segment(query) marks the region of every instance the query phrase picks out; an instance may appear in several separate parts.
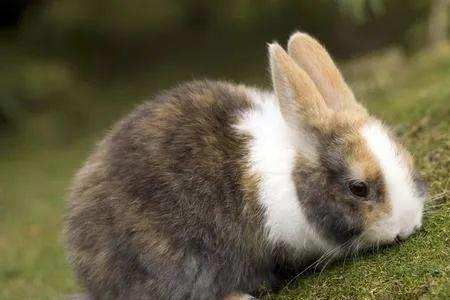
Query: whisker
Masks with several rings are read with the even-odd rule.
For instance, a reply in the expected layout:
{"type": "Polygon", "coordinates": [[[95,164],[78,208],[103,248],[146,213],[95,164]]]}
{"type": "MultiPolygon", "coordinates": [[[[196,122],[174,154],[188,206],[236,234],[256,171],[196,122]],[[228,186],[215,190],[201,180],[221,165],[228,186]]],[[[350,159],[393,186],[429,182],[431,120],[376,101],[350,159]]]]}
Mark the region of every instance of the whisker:
{"type": "Polygon", "coordinates": [[[326,251],[326,252],[319,257],[319,258],[309,265],[307,267],[297,274],[291,279],[286,283],[282,290],[284,290],[288,288],[293,282],[306,272],[312,268],[316,269],[317,266],[326,259],[328,258],[328,257],[335,249],[340,247],[340,245],[336,247],[326,251]]]}
{"type": "Polygon", "coordinates": [[[348,241],[347,241],[341,245],[335,248],[335,249],[331,255],[329,255],[329,259],[326,261],[319,274],[319,278],[320,277],[324,269],[332,262],[335,257],[335,254],[338,253],[349,244],[351,240],[350,240],[348,241]]]}

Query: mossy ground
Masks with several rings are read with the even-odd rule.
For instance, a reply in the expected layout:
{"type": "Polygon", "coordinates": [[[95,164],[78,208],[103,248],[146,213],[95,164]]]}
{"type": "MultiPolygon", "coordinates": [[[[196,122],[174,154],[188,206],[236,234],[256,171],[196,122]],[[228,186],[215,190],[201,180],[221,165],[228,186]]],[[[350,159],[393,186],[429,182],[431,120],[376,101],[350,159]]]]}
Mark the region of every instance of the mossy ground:
{"type": "MultiPolygon", "coordinates": [[[[371,111],[392,126],[416,158],[418,168],[429,184],[430,194],[423,229],[404,243],[333,263],[323,270],[319,268],[302,275],[277,295],[269,295],[268,299],[450,299],[450,66],[450,48],[444,46],[400,61],[378,58],[362,59],[350,64],[347,70],[359,97],[363,99],[371,111]]],[[[20,141],[11,140],[2,146],[0,160],[0,299],[10,300],[37,299],[56,299],[77,289],[64,256],[61,235],[61,220],[63,212],[65,193],[74,172],[88,154],[96,138],[101,136],[101,130],[96,129],[85,137],[68,141],[64,144],[53,147],[35,140],[31,143],[26,142],[34,135],[32,126],[20,141]]],[[[104,93],[103,97],[110,97],[112,93],[104,93]]],[[[110,115],[117,117],[119,109],[110,115]]],[[[259,81],[253,77],[246,82],[259,81]]],[[[254,76],[250,70],[248,77],[254,76]]]]}

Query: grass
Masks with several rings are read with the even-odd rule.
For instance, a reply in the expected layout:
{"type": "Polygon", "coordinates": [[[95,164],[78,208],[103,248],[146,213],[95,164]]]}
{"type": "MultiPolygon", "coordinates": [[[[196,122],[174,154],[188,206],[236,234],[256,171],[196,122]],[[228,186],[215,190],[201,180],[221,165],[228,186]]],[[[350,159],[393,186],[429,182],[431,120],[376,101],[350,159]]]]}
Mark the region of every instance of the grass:
{"type": "MultiPolygon", "coordinates": [[[[357,89],[359,97],[364,99],[370,110],[395,128],[401,139],[415,155],[418,167],[430,186],[430,196],[423,230],[402,244],[331,264],[324,270],[318,269],[301,276],[277,295],[269,295],[268,299],[450,299],[450,293],[450,53],[450,48],[443,47],[395,62],[394,68],[392,61],[373,58],[360,60],[346,69],[355,87],[369,87],[357,89]],[[368,60],[372,66],[374,60],[376,68],[371,72],[363,72],[368,60]],[[385,80],[378,80],[373,85],[373,77],[380,73],[385,80]],[[363,73],[368,76],[357,76],[363,73]]],[[[0,300],[47,299],[57,299],[78,289],[65,259],[60,233],[65,193],[73,173],[88,154],[96,137],[101,136],[101,130],[97,129],[86,137],[67,141],[64,145],[50,146],[35,140],[30,144],[26,138],[19,142],[14,140],[4,143],[0,154],[0,300]]],[[[24,136],[33,136],[33,128],[29,127],[24,136]]]]}

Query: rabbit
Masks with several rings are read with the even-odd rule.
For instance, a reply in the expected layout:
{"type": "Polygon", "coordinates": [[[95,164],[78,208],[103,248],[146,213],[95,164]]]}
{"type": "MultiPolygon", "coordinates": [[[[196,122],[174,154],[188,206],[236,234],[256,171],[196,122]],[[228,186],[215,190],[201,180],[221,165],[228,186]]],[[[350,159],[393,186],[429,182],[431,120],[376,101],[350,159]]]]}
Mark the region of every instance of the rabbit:
{"type": "Polygon", "coordinates": [[[338,258],[349,252],[406,239],[421,227],[426,190],[414,166],[412,157],[380,120],[369,115],[366,109],[358,102],[328,52],[317,40],[305,33],[295,32],[289,39],[287,52],[277,43],[268,44],[268,52],[273,91],[219,81],[195,81],[182,84],[139,106],[108,133],[75,177],[69,196],[65,218],[65,237],[68,256],[80,283],[88,292],[79,299],[124,300],[244,300],[281,284],[277,269],[295,267],[329,253],[338,258]]]}

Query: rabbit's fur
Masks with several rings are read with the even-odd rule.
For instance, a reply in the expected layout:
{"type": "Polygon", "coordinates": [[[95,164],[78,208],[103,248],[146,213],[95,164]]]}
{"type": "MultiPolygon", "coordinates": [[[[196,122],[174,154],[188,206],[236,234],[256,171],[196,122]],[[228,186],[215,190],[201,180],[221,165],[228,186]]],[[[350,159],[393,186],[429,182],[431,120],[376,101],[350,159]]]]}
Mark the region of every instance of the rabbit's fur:
{"type": "Polygon", "coordinates": [[[424,195],[419,188],[410,156],[392,137],[380,122],[370,117],[356,100],[326,51],[317,41],[302,33],[295,33],[289,41],[289,55],[277,44],[269,45],[269,53],[274,93],[224,82],[198,81],[183,84],[142,105],[115,126],[78,173],[71,191],[66,218],[66,237],[69,256],[80,282],[95,299],[164,300],[201,300],[248,299],[248,294],[277,285],[279,281],[275,271],[281,266],[294,267],[336,248],[335,256],[379,243],[391,243],[399,237],[406,238],[421,225],[424,195]],[[348,190],[352,180],[365,181],[370,189],[364,197],[357,197],[348,190]]]}

